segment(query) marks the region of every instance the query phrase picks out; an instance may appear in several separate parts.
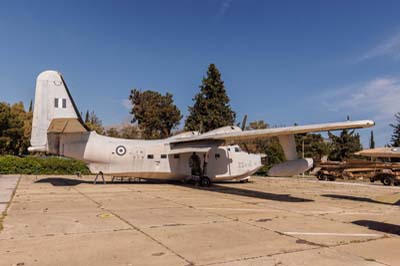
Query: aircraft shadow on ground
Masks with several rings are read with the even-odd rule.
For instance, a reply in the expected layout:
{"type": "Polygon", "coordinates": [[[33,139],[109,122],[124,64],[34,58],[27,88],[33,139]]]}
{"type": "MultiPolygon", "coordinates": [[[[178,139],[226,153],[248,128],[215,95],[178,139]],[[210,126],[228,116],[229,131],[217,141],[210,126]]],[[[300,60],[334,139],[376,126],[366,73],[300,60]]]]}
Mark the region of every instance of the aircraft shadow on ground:
{"type": "MultiPolygon", "coordinates": [[[[49,177],[47,178],[40,179],[34,182],[37,183],[49,183],[54,186],[76,186],[80,184],[93,184],[93,180],[75,179],[59,177],[49,177]]],[[[154,184],[171,183],[169,182],[165,182],[154,180],[146,180],[145,182],[139,181],[141,182],[133,181],[106,181],[105,184],[132,184],[137,183],[150,184],[154,184]]],[[[102,180],[98,178],[96,185],[102,185],[104,184],[102,180]]]]}
{"type": "Polygon", "coordinates": [[[369,220],[355,220],[357,221],[353,221],[352,223],[357,225],[366,227],[372,230],[393,234],[400,235],[400,226],[398,225],[382,222],[375,221],[369,220]]]}
{"type": "MultiPolygon", "coordinates": [[[[184,186],[191,188],[204,190],[212,192],[226,194],[242,196],[261,199],[277,201],[288,202],[313,202],[314,200],[292,196],[288,194],[278,194],[258,191],[240,188],[232,187],[228,187],[215,184],[208,188],[199,187],[194,185],[188,185],[190,184],[184,186]]],[[[93,184],[93,181],[89,180],[79,179],[75,179],[59,177],[49,177],[47,178],[40,179],[34,182],[37,183],[49,183],[54,186],[76,186],[80,184],[93,184]]],[[[167,181],[147,180],[144,182],[139,182],[142,184],[167,184],[182,185],[182,182],[172,181],[167,181]]],[[[136,182],[122,182],[116,181],[112,182],[110,181],[106,181],[106,184],[133,184],[136,182]]],[[[103,184],[102,180],[97,181],[97,185],[101,185],[103,184]]]]}
{"type": "Polygon", "coordinates": [[[193,188],[198,189],[204,190],[212,192],[226,194],[242,196],[261,199],[277,201],[286,202],[313,202],[314,200],[305,198],[295,197],[288,194],[278,194],[272,193],[253,190],[234,187],[220,186],[222,185],[214,184],[208,188],[193,186],[193,188]]]}
{"type": "Polygon", "coordinates": [[[388,205],[396,205],[400,206],[400,201],[398,201],[394,203],[390,203],[378,201],[365,197],[360,197],[345,195],[329,194],[325,194],[320,196],[327,197],[337,199],[349,200],[363,202],[374,203],[388,205]]]}

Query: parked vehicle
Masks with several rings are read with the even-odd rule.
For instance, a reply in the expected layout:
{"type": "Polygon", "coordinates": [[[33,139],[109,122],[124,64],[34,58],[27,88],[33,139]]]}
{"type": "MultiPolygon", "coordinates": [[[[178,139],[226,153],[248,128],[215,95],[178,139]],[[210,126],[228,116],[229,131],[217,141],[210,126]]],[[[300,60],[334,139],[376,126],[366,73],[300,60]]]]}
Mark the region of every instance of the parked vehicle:
{"type": "Polygon", "coordinates": [[[356,179],[368,179],[372,182],[379,181],[384,185],[388,186],[393,185],[400,185],[400,163],[382,162],[375,161],[357,160],[347,160],[349,161],[338,162],[332,161],[322,162],[317,165],[315,169],[315,173],[318,180],[326,180],[333,181],[339,178],[347,180],[356,179]]]}

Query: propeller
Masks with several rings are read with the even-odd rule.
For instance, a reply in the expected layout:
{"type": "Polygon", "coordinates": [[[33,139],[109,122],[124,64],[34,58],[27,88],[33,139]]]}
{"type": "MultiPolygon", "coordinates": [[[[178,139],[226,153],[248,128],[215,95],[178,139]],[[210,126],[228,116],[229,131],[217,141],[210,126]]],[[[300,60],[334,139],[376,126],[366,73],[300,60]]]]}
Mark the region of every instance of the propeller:
{"type": "Polygon", "coordinates": [[[242,120],[241,127],[242,131],[245,131],[247,119],[247,115],[244,115],[243,122],[242,120]]]}
{"type": "MultiPolygon", "coordinates": [[[[242,132],[243,131],[247,130],[246,129],[247,115],[248,114],[244,115],[241,125],[242,132]]],[[[243,143],[242,143],[247,153],[250,153],[247,145],[244,141],[243,143]]],[[[238,125],[239,127],[240,122],[238,125]]]]}

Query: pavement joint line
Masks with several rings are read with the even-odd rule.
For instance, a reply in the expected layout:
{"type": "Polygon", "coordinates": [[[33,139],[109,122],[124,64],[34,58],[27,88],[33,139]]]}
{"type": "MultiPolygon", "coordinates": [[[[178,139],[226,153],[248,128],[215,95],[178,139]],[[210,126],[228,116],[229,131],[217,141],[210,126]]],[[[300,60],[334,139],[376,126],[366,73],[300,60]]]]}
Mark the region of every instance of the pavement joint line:
{"type": "Polygon", "coordinates": [[[275,259],[274,256],[288,254],[292,254],[305,251],[316,250],[326,248],[324,247],[313,247],[315,248],[306,249],[302,249],[290,251],[273,253],[272,254],[256,256],[240,258],[238,259],[229,260],[221,262],[215,262],[203,264],[198,264],[198,266],[207,266],[216,265],[224,263],[230,263],[244,261],[255,259],[264,258],[270,258],[275,259]]]}
{"type": "MultiPolygon", "coordinates": [[[[223,262],[218,262],[202,265],[213,265],[221,263],[232,262],[264,257],[272,257],[281,254],[292,253],[325,248],[348,254],[354,257],[358,257],[367,260],[372,260],[367,258],[343,251],[335,249],[336,247],[367,242],[372,241],[388,238],[395,238],[392,236],[383,235],[384,237],[376,239],[368,239],[364,241],[358,241],[346,243],[339,243],[336,245],[308,248],[300,250],[295,250],[273,254],[257,256],[248,258],[241,258],[234,260],[223,262]]],[[[72,188],[82,195],[86,198],[90,200],[94,203],[101,209],[109,212],[122,221],[131,227],[127,229],[116,229],[111,231],[135,230],[141,233],[146,235],[146,233],[140,231],[140,229],[135,226],[117,215],[112,211],[104,207],[98,202],[76,188],[72,188]]],[[[299,212],[295,210],[291,210],[283,209],[277,207],[269,206],[269,208],[278,210],[289,213],[296,213],[305,217],[316,217],[340,223],[349,224],[349,222],[342,221],[338,221],[332,218],[322,217],[313,213],[308,214],[303,212],[299,212]]],[[[243,221],[215,213],[206,211],[204,212],[223,217],[230,220],[228,221],[238,222],[238,221],[248,225],[255,226],[254,224],[249,224],[243,221]]],[[[175,203],[179,205],[179,204],[167,198],[163,198],[162,196],[154,197],[153,193],[157,193],[154,191],[150,191],[147,193],[140,191],[132,191],[149,195],[153,198],[157,198],[170,201],[175,203]]],[[[200,211],[203,211],[201,207],[197,208],[193,206],[181,204],[183,206],[196,209],[200,211]]],[[[81,232],[77,233],[59,234],[62,235],[83,234],[86,232],[81,232]]],[[[226,198],[233,201],[243,202],[243,201],[230,198],[226,198]]],[[[387,264],[374,260],[375,262],[383,265],[387,265],[387,264]]],[[[345,214],[346,210],[340,212],[337,214],[345,214]]],[[[267,228],[262,227],[260,229],[272,231],[267,228]]],[[[157,242],[157,239],[153,239],[150,234],[149,236],[152,240],[157,242]]],[[[262,202],[256,202],[255,205],[262,204],[262,202]]],[[[357,205],[352,208],[347,209],[357,209],[357,205]]],[[[95,232],[87,232],[90,233],[100,233],[101,231],[95,232]]],[[[224,198],[221,194],[218,198],[224,198]]],[[[257,211],[257,209],[249,209],[253,211],[257,211]]],[[[164,246],[162,242],[158,242],[159,244],[164,246]]],[[[51,237],[49,236],[43,235],[42,237],[51,237]]],[[[179,254],[172,252],[179,257],[179,254]]],[[[193,265],[190,261],[186,261],[190,264],[193,265]]],[[[321,195],[315,194],[313,197],[321,195]]],[[[245,204],[250,202],[244,201],[245,204]]],[[[157,209],[164,209],[162,208],[154,208],[157,209]]],[[[178,191],[185,191],[180,189],[178,191]]],[[[169,207],[172,208],[177,208],[175,207],[169,207]]],[[[18,184],[15,189],[16,190],[18,184]]]]}
{"type": "Polygon", "coordinates": [[[24,240],[39,238],[51,237],[58,236],[64,236],[83,235],[101,233],[113,232],[124,231],[132,231],[135,229],[133,228],[127,228],[125,229],[118,229],[106,230],[90,231],[80,232],[60,233],[55,233],[36,235],[32,235],[25,237],[20,238],[16,238],[10,237],[12,238],[6,238],[0,239],[0,243],[2,241],[24,240]]]}
{"type": "Polygon", "coordinates": [[[8,208],[9,208],[15,195],[20,182],[22,176],[20,174],[14,188],[13,189],[12,193],[11,193],[9,201],[6,203],[6,207],[5,207],[4,211],[0,212],[0,234],[3,229],[3,224],[4,220],[7,215],[8,208]]]}
{"type": "MultiPolygon", "coordinates": [[[[240,222],[260,229],[270,231],[278,234],[283,235],[299,240],[304,240],[304,239],[296,237],[293,235],[282,233],[284,232],[277,231],[267,228],[250,223],[241,220],[237,220],[228,216],[222,215],[221,214],[207,211],[203,210],[208,213],[209,213],[228,219],[236,222],[240,222]]],[[[349,222],[345,222],[332,219],[319,216],[320,215],[317,216],[310,214],[299,213],[299,212],[283,209],[276,207],[268,206],[270,207],[277,210],[286,212],[299,214],[308,217],[316,217],[327,220],[332,221],[333,221],[345,224],[350,224],[349,222]]],[[[327,247],[327,248],[339,246],[348,244],[352,244],[350,243],[345,243],[334,245],[323,245],[309,241],[307,241],[311,243],[310,244],[322,247],[327,247]]],[[[381,237],[370,239],[360,240],[359,243],[372,241],[380,239],[385,238],[386,235],[380,235],[381,237]]],[[[180,203],[183,207],[184,206],[196,209],[201,211],[201,209],[199,209],[193,206],[180,203]]],[[[174,202],[175,201],[159,196],[156,197],[158,198],[174,202]]],[[[236,200],[243,203],[247,203],[246,201],[236,200]]],[[[226,198],[224,197],[222,196],[222,198],[226,198]]]]}
{"type": "MultiPolygon", "coordinates": [[[[284,235],[288,237],[293,238],[297,240],[303,240],[303,239],[296,237],[292,235],[283,234],[282,232],[274,230],[260,226],[250,223],[237,219],[224,215],[217,213],[199,209],[193,206],[184,204],[182,203],[178,203],[170,199],[164,198],[160,196],[156,196],[156,198],[157,198],[173,202],[181,205],[187,207],[195,209],[201,211],[218,216],[219,216],[232,221],[242,223],[247,225],[253,227],[263,230],[272,232],[280,235],[284,235]]],[[[307,245],[314,245],[316,246],[323,247],[326,245],[323,245],[309,241],[308,240],[309,244],[307,245]]]]}
{"type": "Polygon", "coordinates": [[[350,236],[369,237],[367,236],[374,237],[381,237],[384,235],[380,234],[372,234],[354,233],[340,233],[322,232],[283,232],[281,233],[292,235],[303,235],[322,236],[350,236]]]}
{"type": "Polygon", "coordinates": [[[77,188],[75,187],[73,188],[79,193],[93,202],[98,205],[98,207],[109,212],[123,222],[128,225],[133,229],[150,239],[166,249],[190,265],[194,265],[194,263],[190,261],[160,241],[149,234],[145,232],[138,227],[128,221],[113,211],[109,209],[104,207],[98,202],[82,192],[77,188]]]}
{"type": "MultiPolygon", "coordinates": [[[[340,250],[340,251],[335,249],[334,247],[329,247],[329,249],[332,249],[338,252],[342,252],[348,255],[351,255],[362,259],[368,261],[366,260],[370,260],[370,258],[367,258],[363,256],[348,252],[349,251],[344,250],[340,250]]],[[[387,264],[381,261],[374,259],[373,260],[374,262],[387,266],[395,266],[393,265],[387,264]]],[[[353,243],[348,243],[351,244],[353,243]]],[[[339,244],[338,246],[340,246],[339,244]]]]}

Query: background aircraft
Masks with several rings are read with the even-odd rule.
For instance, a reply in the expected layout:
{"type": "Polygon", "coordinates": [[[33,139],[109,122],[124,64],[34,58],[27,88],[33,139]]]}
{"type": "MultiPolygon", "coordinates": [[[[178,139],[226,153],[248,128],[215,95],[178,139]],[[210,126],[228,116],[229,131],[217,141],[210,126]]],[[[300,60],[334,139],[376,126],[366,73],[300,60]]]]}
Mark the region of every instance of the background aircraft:
{"type": "Polygon", "coordinates": [[[30,152],[39,151],[74,158],[86,162],[91,172],[119,176],[129,176],[150,179],[184,180],[191,176],[191,169],[189,165],[190,156],[194,153],[198,154],[203,166],[207,165],[204,175],[200,177],[200,184],[207,186],[213,181],[226,180],[245,180],[263,166],[261,162],[262,155],[248,153],[241,150],[237,143],[242,141],[262,138],[277,137],[283,149],[287,161],[270,169],[269,175],[278,176],[290,176],[304,172],[312,166],[312,159],[298,158],[294,136],[296,134],[354,128],[364,128],[373,126],[374,122],[369,120],[355,121],[274,128],[244,131],[235,126],[229,126],[216,129],[203,134],[196,132],[185,132],[166,139],[154,140],[132,140],[115,138],[99,135],[95,131],[90,132],[83,122],[66,84],[61,74],[55,71],[44,71],[38,76],[36,86],[30,152]]]}

